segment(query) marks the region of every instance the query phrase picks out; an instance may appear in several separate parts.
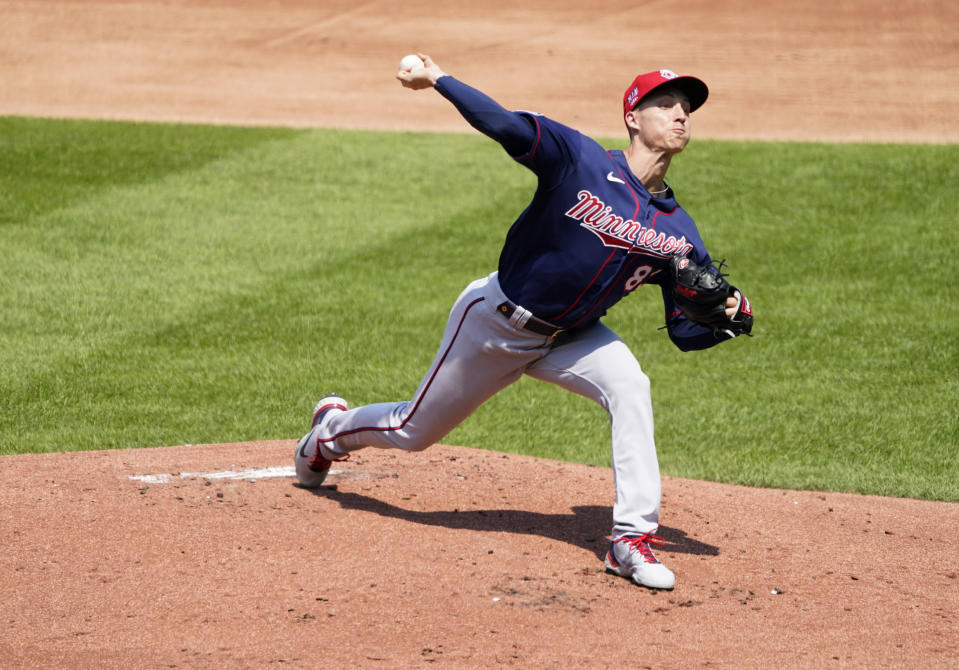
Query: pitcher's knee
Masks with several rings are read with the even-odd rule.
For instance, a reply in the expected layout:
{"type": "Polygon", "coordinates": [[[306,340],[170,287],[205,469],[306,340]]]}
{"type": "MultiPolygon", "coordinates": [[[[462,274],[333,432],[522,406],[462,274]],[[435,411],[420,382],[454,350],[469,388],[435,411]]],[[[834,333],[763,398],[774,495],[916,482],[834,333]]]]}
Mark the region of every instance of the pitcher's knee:
{"type": "Polygon", "coordinates": [[[427,449],[444,436],[439,434],[434,431],[426,432],[411,430],[407,427],[402,434],[402,438],[396,446],[411,452],[419,452],[427,449]]]}
{"type": "Polygon", "coordinates": [[[651,387],[650,378],[644,373],[640,372],[639,374],[634,376],[632,380],[631,387],[634,392],[640,392],[645,395],[649,395],[651,387]]]}
{"type": "Polygon", "coordinates": [[[625,369],[619,370],[612,378],[607,381],[606,388],[607,394],[615,397],[619,395],[634,396],[638,394],[649,395],[651,387],[649,377],[638,368],[633,370],[625,369]]]}
{"type": "Polygon", "coordinates": [[[420,452],[426,450],[435,443],[435,441],[422,438],[417,439],[410,439],[404,446],[408,451],[415,452],[420,452]]]}

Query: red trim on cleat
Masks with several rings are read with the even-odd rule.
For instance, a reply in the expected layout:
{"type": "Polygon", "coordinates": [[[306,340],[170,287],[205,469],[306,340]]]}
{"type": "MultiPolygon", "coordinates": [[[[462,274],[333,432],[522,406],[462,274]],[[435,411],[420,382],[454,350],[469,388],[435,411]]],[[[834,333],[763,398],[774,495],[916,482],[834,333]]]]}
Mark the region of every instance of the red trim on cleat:
{"type": "MultiPolygon", "coordinates": [[[[639,551],[646,563],[660,563],[651,550],[648,544],[665,545],[665,540],[649,532],[640,536],[624,536],[614,541],[614,544],[620,542],[624,542],[632,549],[639,551]]],[[[612,560],[618,566],[613,555],[612,550],[609,553],[612,560]]]]}
{"type": "Polygon", "coordinates": [[[308,463],[308,467],[311,471],[318,472],[323,472],[330,469],[332,462],[340,462],[348,460],[351,455],[347,454],[342,457],[332,460],[323,457],[320,448],[319,440],[317,437],[315,448],[315,453],[308,463]]]}

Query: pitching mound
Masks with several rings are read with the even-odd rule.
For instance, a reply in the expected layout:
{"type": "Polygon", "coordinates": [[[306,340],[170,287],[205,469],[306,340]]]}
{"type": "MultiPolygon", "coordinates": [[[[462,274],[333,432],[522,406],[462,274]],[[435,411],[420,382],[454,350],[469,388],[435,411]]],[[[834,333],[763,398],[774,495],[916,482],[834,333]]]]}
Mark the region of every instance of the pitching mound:
{"type": "Polygon", "coordinates": [[[959,506],[910,500],[746,488],[666,478],[661,557],[677,574],[676,590],[656,593],[604,572],[602,561],[611,519],[612,471],[442,445],[416,455],[365,449],[335,470],[322,490],[296,488],[292,474],[293,440],[262,443],[5,457],[0,475],[0,507],[7,548],[0,556],[0,593],[4,606],[0,654],[4,667],[411,667],[434,660],[450,667],[539,666],[688,668],[693,667],[955,667],[959,646],[955,637],[959,506]]]}

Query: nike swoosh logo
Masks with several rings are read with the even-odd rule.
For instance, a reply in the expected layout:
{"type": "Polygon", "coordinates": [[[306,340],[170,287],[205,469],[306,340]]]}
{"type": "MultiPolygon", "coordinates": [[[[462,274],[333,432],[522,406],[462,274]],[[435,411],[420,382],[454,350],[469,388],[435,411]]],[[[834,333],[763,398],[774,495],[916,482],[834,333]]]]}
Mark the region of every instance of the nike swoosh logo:
{"type": "Polygon", "coordinates": [[[614,175],[612,171],[610,171],[607,175],[606,177],[608,181],[623,184],[625,184],[625,181],[615,176],[614,175]]]}

